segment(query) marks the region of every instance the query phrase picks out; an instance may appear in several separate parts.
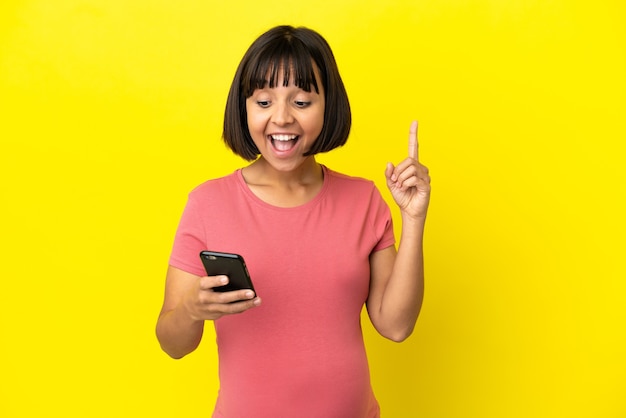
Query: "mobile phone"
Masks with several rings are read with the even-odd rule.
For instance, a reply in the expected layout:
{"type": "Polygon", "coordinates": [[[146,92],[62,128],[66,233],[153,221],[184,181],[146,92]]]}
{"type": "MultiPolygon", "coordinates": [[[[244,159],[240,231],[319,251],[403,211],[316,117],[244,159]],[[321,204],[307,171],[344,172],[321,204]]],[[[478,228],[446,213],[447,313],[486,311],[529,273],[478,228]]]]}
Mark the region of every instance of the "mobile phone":
{"type": "Polygon", "coordinates": [[[238,254],[212,251],[201,251],[200,257],[208,276],[224,275],[228,276],[229,281],[226,285],[213,288],[214,291],[223,292],[246,289],[255,290],[244,260],[242,256],[238,254]]]}

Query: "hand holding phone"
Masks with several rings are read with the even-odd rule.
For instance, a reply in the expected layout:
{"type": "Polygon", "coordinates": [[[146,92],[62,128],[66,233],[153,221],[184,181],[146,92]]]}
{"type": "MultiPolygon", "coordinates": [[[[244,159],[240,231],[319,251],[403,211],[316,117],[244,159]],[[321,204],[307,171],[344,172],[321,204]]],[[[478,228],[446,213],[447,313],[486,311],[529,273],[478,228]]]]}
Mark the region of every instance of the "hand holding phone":
{"type": "Polygon", "coordinates": [[[222,292],[226,292],[246,289],[250,289],[256,293],[249,274],[244,260],[242,256],[238,254],[212,251],[201,251],[200,257],[208,276],[213,276],[224,275],[228,277],[230,281],[226,285],[213,288],[213,291],[222,292]]]}

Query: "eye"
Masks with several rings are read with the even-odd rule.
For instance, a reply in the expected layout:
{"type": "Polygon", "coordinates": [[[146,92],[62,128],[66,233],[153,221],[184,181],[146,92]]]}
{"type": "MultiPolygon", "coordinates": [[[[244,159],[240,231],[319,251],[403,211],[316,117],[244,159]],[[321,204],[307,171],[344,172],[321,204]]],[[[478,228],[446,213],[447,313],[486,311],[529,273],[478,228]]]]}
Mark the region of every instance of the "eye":
{"type": "Polygon", "coordinates": [[[295,105],[300,108],[304,108],[308,107],[311,103],[312,102],[305,101],[301,101],[297,100],[296,102],[295,100],[295,105]]]}
{"type": "Polygon", "coordinates": [[[265,100],[257,100],[257,103],[260,107],[265,108],[269,107],[270,103],[269,101],[265,100]]]}

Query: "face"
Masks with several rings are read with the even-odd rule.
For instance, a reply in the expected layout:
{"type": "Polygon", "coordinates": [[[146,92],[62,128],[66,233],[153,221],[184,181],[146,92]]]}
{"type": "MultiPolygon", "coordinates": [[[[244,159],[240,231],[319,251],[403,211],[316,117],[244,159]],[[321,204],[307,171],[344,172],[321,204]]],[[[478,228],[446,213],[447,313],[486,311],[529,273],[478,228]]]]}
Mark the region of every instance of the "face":
{"type": "Polygon", "coordinates": [[[316,69],[315,73],[320,91],[318,95],[313,87],[311,92],[307,92],[293,84],[294,77],[290,77],[290,82],[289,86],[284,86],[282,77],[278,80],[277,87],[258,89],[246,100],[247,120],[249,131],[254,142],[264,159],[278,171],[292,171],[300,167],[308,157],[303,156],[311,147],[319,135],[323,127],[325,103],[323,89],[316,69]]]}

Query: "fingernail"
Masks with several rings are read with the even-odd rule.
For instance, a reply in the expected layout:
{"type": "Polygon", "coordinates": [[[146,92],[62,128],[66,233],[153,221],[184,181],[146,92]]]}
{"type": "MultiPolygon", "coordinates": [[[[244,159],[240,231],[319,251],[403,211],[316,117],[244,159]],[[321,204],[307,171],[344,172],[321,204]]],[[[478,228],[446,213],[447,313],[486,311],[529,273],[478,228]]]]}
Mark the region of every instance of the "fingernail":
{"type": "Polygon", "coordinates": [[[250,299],[254,297],[254,293],[251,291],[249,291],[245,293],[245,298],[246,296],[249,300],[250,299]]]}
{"type": "Polygon", "coordinates": [[[220,278],[220,282],[224,284],[228,283],[228,278],[225,276],[221,276],[220,278]]]}

